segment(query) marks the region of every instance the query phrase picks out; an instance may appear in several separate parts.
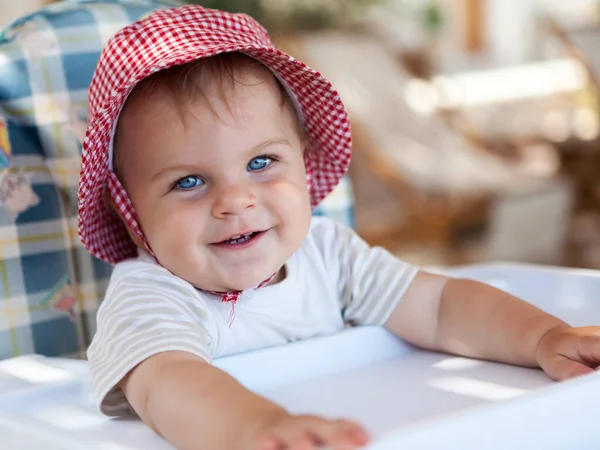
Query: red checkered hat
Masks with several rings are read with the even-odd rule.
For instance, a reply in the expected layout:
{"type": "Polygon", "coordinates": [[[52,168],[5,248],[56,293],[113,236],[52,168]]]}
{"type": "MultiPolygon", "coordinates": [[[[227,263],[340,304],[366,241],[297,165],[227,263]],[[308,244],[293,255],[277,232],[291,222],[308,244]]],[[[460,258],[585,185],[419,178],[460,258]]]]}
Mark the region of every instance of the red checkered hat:
{"type": "Polygon", "coordinates": [[[313,208],[332,191],[346,171],[350,160],[351,138],[349,119],[339,96],[330,83],[316,71],[274,47],[265,29],[250,17],[190,5],[177,8],[159,10],[149,16],[122,29],[108,43],[103,51],[89,90],[89,111],[88,126],[83,146],[81,172],[78,196],[79,222],[79,235],[86,248],[95,256],[112,264],[136,255],[136,248],[120,218],[109,209],[105,196],[106,187],[122,216],[145,244],[148,251],[152,253],[141,231],[132,206],[122,186],[111,169],[112,139],[119,114],[130,92],[139,81],[160,70],[226,52],[241,52],[261,62],[275,74],[295,101],[304,122],[309,144],[306,160],[307,177],[313,208]]]}

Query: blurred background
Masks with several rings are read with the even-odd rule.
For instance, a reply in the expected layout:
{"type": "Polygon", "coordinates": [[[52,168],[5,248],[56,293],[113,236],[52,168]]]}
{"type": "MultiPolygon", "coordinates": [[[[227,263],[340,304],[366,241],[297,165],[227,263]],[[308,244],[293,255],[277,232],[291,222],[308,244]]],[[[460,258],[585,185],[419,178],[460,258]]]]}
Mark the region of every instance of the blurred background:
{"type": "MultiPolygon", "coordinates": [[[[357,230],[370,244],[382,245],[413,263],[432,265],[464,264],[504,260],[593,268],[600,268],[600,104],[599,99],[600,49],[600,0],[199,0],[192,3],[253,15],[267,27],[277,45],[326,75],[338,89],[351,115],[355,145],[350,175],[355,197],[357,230]]],[[[49,2],[41,0],[0,0],[0,26],[49,2]]]]}

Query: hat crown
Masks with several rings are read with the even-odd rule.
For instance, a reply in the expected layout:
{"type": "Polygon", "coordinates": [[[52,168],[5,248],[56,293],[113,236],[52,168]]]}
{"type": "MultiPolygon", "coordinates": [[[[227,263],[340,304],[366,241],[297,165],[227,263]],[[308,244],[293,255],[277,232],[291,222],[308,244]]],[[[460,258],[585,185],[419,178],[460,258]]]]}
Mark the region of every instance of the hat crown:
{"type": "Polygon", "coordinates": [[[249,47],[274,47],[266,30],[250,16],[243,14],[236,14],[205,8],[195,5],[159,10],[149,16],[122,29],[109,40],[102,53],[89,89],[89,117],[92,118],[114,103],[116,98],[122,98],[138,81],[163,68],[171,65],[171,61],[180,59],[184,55],[194,53],[196,58],[202,56],[197,49],[203,49],[206,57],[226,51],[249,47]]]}

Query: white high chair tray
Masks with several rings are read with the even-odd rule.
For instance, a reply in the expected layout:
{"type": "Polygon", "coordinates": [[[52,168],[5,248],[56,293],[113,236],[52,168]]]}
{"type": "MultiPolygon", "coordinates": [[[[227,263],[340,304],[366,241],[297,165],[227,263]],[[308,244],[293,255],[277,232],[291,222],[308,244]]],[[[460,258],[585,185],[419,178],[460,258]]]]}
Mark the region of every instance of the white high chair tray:
{"type": "MultiPolygon", "coordinates": [[[[398,340],[380,328],[364,327],[289,345],[218,359],[215,363],[250,388],[295,412],[354,419],[365,426],[374,438],[370,450],[405,449],[527,449],[536,448],[553,449],[576,448],[580,450],[599,448],[600,430],[594,410],[600,395],[600,373],[563,383],[553,383],[540,371],[420,351],[398,340]]],[[[0,448],[10,450],[35,449],[146,450],[173,448],[134,418],[109,420],[96,413],[86,362],[27,356],[0,362],[0,448]]],[[[548,268],[522,265],[485,265],[452,270],[452,274],[481,280],[513,293],[578,326],[600,324],[600,272],[548,268]]]]}

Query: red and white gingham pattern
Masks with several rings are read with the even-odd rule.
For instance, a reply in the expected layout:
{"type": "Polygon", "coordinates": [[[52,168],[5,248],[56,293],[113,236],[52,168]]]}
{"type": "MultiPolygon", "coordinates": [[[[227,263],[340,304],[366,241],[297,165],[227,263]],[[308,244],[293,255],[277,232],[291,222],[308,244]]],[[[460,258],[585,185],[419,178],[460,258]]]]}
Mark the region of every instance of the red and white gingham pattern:
{"type": "MultiPolygon", "coordinates": [[[[242,291],[221,292],[211,291],[211,293],[220,296],[223,303],[231,303],[231,308],[230,315],[228,321],[229,328],[232,325],[235,319],[235,306],[237,302],[241,297],[242,291]]],[[[256,285],[255,289],[259,289],[263,287],[273,280],[276,274],[272,274],[269,278],[266,279],[257,286],[256,285]]]]}
{"type": "Polygon", "coordinates": [[[136,249],[123,224],[115,214],[110,212],[105,201],[104,188],[108,190],[115,204],[132,229],[144,242],[148,251],[152,254],[137,220],[132,206],[124,189],[109,167],[108,156],[112,133],[120,111],[128,95],[139,81],[162,69],[227,52],[241,52],[259,61],[276,73],[287,85],[296,98],[302,111],[309,143],[306,160],[307,178],[313,207],[320,203],[335,187],[346,171],[350,160],[351,144],[350,122],[339,95],[328,81],[316,71],[290,56],[274,48],[265,29],[250,17],[242,14],[234,14],[191,5],[177,8],[159,10],[144,19],[124,28],[109,41],[103,51],[89,90],[89,122],[83,146],[81,172],[78,195],[79,235],[86,248],[95,256],[112,264],[136,255],[136,249]]]}

